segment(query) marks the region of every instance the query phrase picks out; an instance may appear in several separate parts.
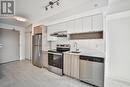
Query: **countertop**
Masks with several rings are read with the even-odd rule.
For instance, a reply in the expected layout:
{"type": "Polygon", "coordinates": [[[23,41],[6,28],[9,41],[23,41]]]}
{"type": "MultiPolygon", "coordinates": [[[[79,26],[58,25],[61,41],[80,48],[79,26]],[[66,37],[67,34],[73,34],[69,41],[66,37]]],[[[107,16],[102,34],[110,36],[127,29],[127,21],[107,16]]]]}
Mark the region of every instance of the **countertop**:
{"type": "Polygon", "coordinates": [[[92,49],[90,52],[90,50],[86,52],[74,53],[70,52],[72,51],[63,52],[66,53],[67,53],[75,55],[80,55],[78,56],[82,55],[86,56],[99,57],[105,58],[105,54],[101,52],[96,51],[92,51],[92,49]]]}
{"type": "MultiPolygon", "coordinates": [[[[80,53],[72,53],[72,51],[68,51],[63,53],[67,53],[75,55],[80,55],[78,56],[82,55],[86,56],[99,57],[105,58],[105,53],[94,50],[88,50],[85,52],[80,51],[80,53]]],[[[48,52],[48,50],[44,50],[43,52],[48,52]]]]}

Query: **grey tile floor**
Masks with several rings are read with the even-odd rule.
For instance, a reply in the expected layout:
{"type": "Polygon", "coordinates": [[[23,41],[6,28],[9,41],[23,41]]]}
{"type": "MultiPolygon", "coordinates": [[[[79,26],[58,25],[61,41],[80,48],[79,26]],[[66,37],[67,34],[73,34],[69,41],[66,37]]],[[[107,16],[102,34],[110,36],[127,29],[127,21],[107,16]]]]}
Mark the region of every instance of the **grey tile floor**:
{"type": "Polygon", "coordinates": [[[36,67],[32,65],[30,61],[25,60],[23,61],[17,61],[5,64],[0,65],[0,87],[93,87],[91,86],[90,86],[77,80],[69,78],[70,77],[63,76],[59,76],[55,74],[50,72],[47,70],[42,68],[42,69],[36,67]]]}

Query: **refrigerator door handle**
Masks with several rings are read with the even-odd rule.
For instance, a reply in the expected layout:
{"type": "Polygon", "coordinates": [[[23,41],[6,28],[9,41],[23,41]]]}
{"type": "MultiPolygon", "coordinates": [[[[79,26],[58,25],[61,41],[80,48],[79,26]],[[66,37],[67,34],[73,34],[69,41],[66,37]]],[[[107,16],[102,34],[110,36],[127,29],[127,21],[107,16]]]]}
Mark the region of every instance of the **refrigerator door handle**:
{"type": "Polygon", "coordinates": [[[0,44],[0,48],[1,48],[5,45],[2,44],[0,44]]]}
{"type": "Polygon", "coordinates": [[[38,51],[39,54],[39,58],[41,54],[40,53],[40,37],[38,37],[38,46],[39,44],[38,49],[39,53],[38,51]]]}

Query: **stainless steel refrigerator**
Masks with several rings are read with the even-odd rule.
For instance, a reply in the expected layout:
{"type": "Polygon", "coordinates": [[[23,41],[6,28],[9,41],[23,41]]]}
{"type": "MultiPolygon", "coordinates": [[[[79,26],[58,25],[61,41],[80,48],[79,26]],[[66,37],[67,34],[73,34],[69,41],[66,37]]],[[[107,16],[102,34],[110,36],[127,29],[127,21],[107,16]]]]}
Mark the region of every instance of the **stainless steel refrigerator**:
{"type": "Polygon", "coordinates": [[[33,46],[32,49],[32,64],[36,66],[41,68],[42,66],[42,34],[35,34],[37,35],[33,35],[32,46],[33,46]]]}

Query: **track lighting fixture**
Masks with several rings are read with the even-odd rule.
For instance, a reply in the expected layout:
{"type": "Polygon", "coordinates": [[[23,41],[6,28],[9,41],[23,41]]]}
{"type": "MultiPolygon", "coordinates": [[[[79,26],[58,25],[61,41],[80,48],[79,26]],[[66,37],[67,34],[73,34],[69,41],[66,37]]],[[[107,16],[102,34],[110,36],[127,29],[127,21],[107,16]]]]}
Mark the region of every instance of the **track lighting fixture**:
{"type": "Polygon", "coordinates": [[[59,4],[59,0],[53,1],[54,0],[50,0],[48,5],[45,6],[45,9],[47,12],[48,8],[48,7],[53,8],[54,6],[55,3],[58,7],[60,3],[59,4]]]}

